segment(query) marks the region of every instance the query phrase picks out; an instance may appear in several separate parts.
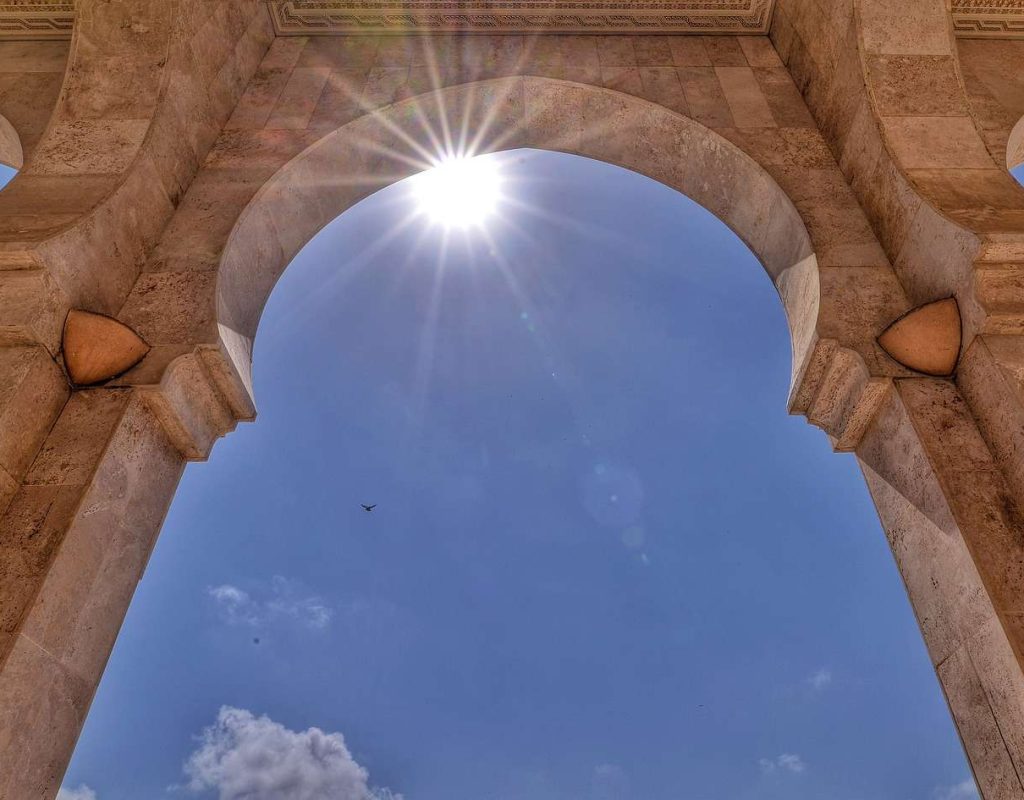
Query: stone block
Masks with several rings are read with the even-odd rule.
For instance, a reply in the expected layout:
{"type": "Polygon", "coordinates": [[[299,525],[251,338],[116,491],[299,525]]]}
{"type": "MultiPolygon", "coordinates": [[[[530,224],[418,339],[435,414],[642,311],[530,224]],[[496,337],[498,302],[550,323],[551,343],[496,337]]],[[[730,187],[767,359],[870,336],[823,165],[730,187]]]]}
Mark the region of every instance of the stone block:
{"type": "Polygon", "coordinates": [[[766,37],[736,37],[748,65],[755,68],[778,69],[784,69],[784,66],[770,39],[766,37]]]}
{"type": "Polygon", "coordinates": [[[677,71],[691,117],[696,121],[711,128],[733,127],[735,124],[716,72],[713,67],[680,67],[677,71]]]}
{"type": "Polygon", "coordinates": [[[25,170],[30,174],[57,175],[88,175],[119,174],[125,172],[136,155],[149,126],[148,120],[133,119],[119,120],[83,120],[61,121],[52,127],[38,145],[33,159],[25,170]]]}
{"type": "Polygon", "coordinates": [[[885,134],[899,164],[905,169],[956,168],[971,168],[992,169],[994,165],[969,116],[905,116],[884,118],[885,134]]]}
{"type": "Polygon", "coordinates": [[[994,716],[986,693],[971,659],[968,648],[964,646],[936,668],[943,686],[981,794],[984,798],[1008,799],[1018,796],[1024,791],[997,721],[994,716]]]}
{"type": "Polygon", "coordinates": [[[706,47],[704,37],[672,37],[669,43],[672,61],[672,65],[679,67],[712,67],[711,59],[706,47]]]}
{"type": "Polygon", "coordinates": [[[601,72],[602,85],[606,88],[637,96],[643,96],[644,86],[639,68],[626,66],[602,66],[601,72]]]}
{"type": "Polygon", "coordinates": [[[3,668],[3,679],[0,683],[0,751],[5,753],[5,768],[0,774],[0,797],[49,797],[54,795],[59,786],[95,689],[95,685],[68,671],[52,656],[23,636],[15,639],[3,668]]]}
{"type": "Polygon", "coordinates": [[[641,67],[639,71],[642,84],[642,92],[641,96],[660,106],[685,116],[689,116],[689,108],[676,69],[671,66],[660,66],[656,67],[641,67]]]}
{"type": "Polygon", "coordinates": [[[596,48],[601,67],[638,67],[637,56],[635,49],[633,37],[623,36],[607,36],[600,39],[596,48]]]}
{"type": "Polygon", "coordinates": [[[952,55],[936,56],[904,55],[874,55],[868,57],[866,62],[877,111],[882,116],[965,116],[968,112],[966,101],[958,78],[955,59],[952,55]]]}
{"type": "Polygon", "coordinates": [[[861,0],[860,21],[864,47],[868,53],[877,54],[929,55],[944,56],[951,54],[953,44],[948,15],[944,4],[928,2],[893,3],[889,0],[861,0]]]}
{"type": "Polygon", "coordinates": [[[788,71],[784,68],[767,68],[755,67],[753,71],[775,124],[781,127],[790,127],[813,128],[815,123],[788,71]]]}
{"type": "Polygon", "coordinates": [[[327,80],[330,71],[327,67],[298,69],[293,70],[276,104],[265,125],[266,128],[284,128],[301,129],[306,127],[316,107],[320,95],[327,80]]]}
{"type": "MultiPolygon", "coordinates": [[[[320,132],[333,130],[365,114],[362,100],[369,74],[367,67],[332,71],[329,75],[309,123],[309,129],[320,132]]],[[[409,72],[409,80],[417,79],[422,92],[429,88],[436,88],[434,72],[427,68],[411,68],[409,72]],[[430,82],[424,87],[424,76],[430,82]]]]}
{"type": "Polygon", "coordinates": [[[196,344],[216,341],[215,300],[216,277],[214,272],[207,270],[191,270],[176,272],[145,272],[140,276],[119,315],[119,319],[129,326],[150,345],[183,344],[196,344]]]}
{"type": "Polygon", "coordinates": [[[767,128],[777,126],[771,111],[753,71],[750,67],[716,67],[715,71],[730,110],[735,126],[739,128],[767,128]]]}
{"type": "MultiPolygon", "coordinates": [[[[306,40],[297,61],[290,65],[302,68],[319,68],[324,67],[334,70],[358,67],[369,68],[374,66],[380,42],[379,37],[369,36],[353,36],[351,37],[312,37],[306,40]]],[[[283,48],[271,58],[269,53],[263,64],[267,66],[286,65],[291,53],[283,48]]]]}
{"type": "Polygon", "coordinates": [[[25,485],[32,486],[87,485],[130,399],[130,393],[122,390],[90,389],[74,392],[46,439],[25,478],[25,485]]]}
{"type": "Polygon", "coordinates": [[[28,469],[67,399],[69,392],[67,381],[59,366],[44,348],[36,346],[0,347],[0,465],[8,476],[20,479],[28,469]]]}
{"type": "Polygon", "coordinates": [[[739,43],[739,37],[725,36],[708,36],[702,38],[710,61],[712,66],[748,66],[747,60],[739,43]]]}
{"type": "Polygon", "coordinates": [[[77,512],[25,618],[21,633],[60,660],[64,667],[91,683],[99,677],[112,648],[121,620],[145,566],[185,462],[179,453],[173,448],[152,413],[138,398],[127,406],[98,462],[77,512]]]}

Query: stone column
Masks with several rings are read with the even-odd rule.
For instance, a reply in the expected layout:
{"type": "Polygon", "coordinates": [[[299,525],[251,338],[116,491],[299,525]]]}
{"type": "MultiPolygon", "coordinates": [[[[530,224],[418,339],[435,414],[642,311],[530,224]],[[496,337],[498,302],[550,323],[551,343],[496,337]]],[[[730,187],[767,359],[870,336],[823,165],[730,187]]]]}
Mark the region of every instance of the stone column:
{"type": "Polygon", "coordinates": [[[71,395],[0,520],[0,755],[0,797],[21,800],[51,800],[57,792],[94,693],[186,462],[136,389],[92,389],[71,395]]]}
{"type": "Polygon", "coordinates": [[[1020,613],[1024,609],[1021,510],[980,433],[971,411],[952,382],[922,378],[897,380],[856,451],[982,796],[987,800],[1018,800],[1024,796],[1024,675],[1011,643],[1021,636],[1020,613]]]}

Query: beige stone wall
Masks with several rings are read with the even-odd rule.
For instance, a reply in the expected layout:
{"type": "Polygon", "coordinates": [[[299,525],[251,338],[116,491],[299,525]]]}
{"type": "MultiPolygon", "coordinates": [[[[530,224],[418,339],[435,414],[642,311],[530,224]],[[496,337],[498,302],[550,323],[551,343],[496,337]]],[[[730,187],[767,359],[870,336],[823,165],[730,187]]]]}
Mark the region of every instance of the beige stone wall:
{"type": "Polygon", "coordinates": [[[0,644],[4,657],[0,664],[0,796],[7,798],[54,798],[128,605],[143,572],[185,462],[146,405],[129,390],[98,389],[75,392],[51,431],[0,524],[0,644]]]}
{"type": "Polygon", "coordinates": [[[1006,57],[1001,83],[993,74],[988,43],[955,42],[943,0],[898,4],[875,0],[780,0],[771,35],[886,250],[907,293],[915,304],[954,294],[966,318],[961,362],[954,381],[902,380],[870,426],[857,451],[984,798],[1022,797],[1024,766],[1024,684],[1020,669],[1024,656],[1021,622],[1024,554],[1024,463],[1021,323],[1024,252],[1024,192],[1010,178],[991,123],[1005,111],[993,107],[991,92],[997,85],[1005,98],[1018,49],[997,44],[1006,57]]]}
{"type": "Polygon", "coordinates": [[[1024,135],[1015,136],[1011,144],[1011,132],[1024,118],[1024,40],[990,40],[972,39],[957,41],[958,60],[963,74],[971,112],[981,133],[993,161],[1012,167],[1024,162],[1024,135]]]}
{"type": "Polygon", "coordinates": [[[56,105],[64,77],[70,42],[19,42],[0,42],[0,113],[11,125],[19,138],[24,160],[28,160],[43,134],[56,105]]]}
{"type": "MultiPolygon", "coordinates": [[[[900,368],[877,349],[873,332],[907,308],[886,256],[784,66],[767,39],[727,37],[474,36],[433,38],[292,38],[275,40],[180,206],[119,315],[155,347],[150,357],[125,380],[146,383],[160,378],[165,364],[200,343],[218,347],[217,275],[236,224],[257,195],[297,157],[330,135],[356,136],[357,126],[383,108],[408,121],[436,102],[427,96],[441,88],[518,77],[551,79],[586,88],[592,96],[632,98],[637,113],[622,118],[629,123],[650,118],[646,108],[712,132],[726,142],[705,147],[714,152],[731,142],[767,176],[733,187],[736,175],[723,156],[716,165],[693,158],[694,170],[704,168],[705,182],[686,184],[676,174],[687,162],[681,133],[662,122],[660,132],[646,131],[648,156],[625,163],[614,142],[624,134],[556,105],[552,125],[569,130],[584,124],[594,141],[585,148],[558,145],[557,137],[542,135],[529,112],[513,126],[531,131],[531,146],[565,149],[618,163],[675,186],[709,207],[743,236],[777,279],[780,271],[744,219],[774,205],[756,187],[778,192],[800,215],[790,239],[808,234],[816,259],[813,289],[801,290],[814,308],[797,312],[788,301],[798,290],[780,285],[794,329],[809,325],[813,337],[797,334],[796,362],[813,361],[817,383],[829,373],[834,350],[807,353],[812,338],[835,339],[852,348],[874,373],[903,374],[900,368]]],[[[281,232],[289,247],[270,242],[260,245],[261,261],[276,251],[292,253],[317,227],[303,233],[302,211],[293,209],[289,221],[263,227],[272,231],[295,219],[293,229],[281,232]]],[[[835,404],[820,410],[818,422],[838,421],[853,410],[846,393],[863,388],[861,382],[836,392],[835,404]]],[[[281,254],[257,290],[259,309],[288,258],[281,254]]],[[[794,394],[794,408],[808,411],[815,393],[794,394]]],[[[490,149],[512,146],[493,137],[480,145],[490,149]]],[[[383,173],[380,182],[368,181],[366,192],[395,179],[383,173]]],[[[338,175],[359,168],[335,163],[338,175]]],[[[310,199],[306,209],[320,213],[316,199],[310,199]]],[[[845,364],[836,381],[857,365],[845,364]]],[[[251,340],[251,324],[241,334],[251,340]]],[[[234,365],[244,374],[249,364],[234,365]]]]}
{"type": "MultiPolygon", "coordinates": [[[[51,117],[24,169],[0,196],[0,296],[4,295],[5,270],[43,269],[50,284],[38,286],[35,305],[84,306],[111,314],[118,308],[202,158],[231,111],[272,36],[269,16],[261,5],[244,0],[168,0],[159,3],[121,0],[96,5],[96,13],[81,13],[71,44],[66,77],[51,117]]],[[[27,336],[36,312],[30,306],[20,321],[27,336]]],[[[35,43],[3,44],[29,52],[35,43]]],[[[44,342],[53,349],[52,337],[44,342]]]]}
{"type": "Polygon", "coordinates": [[[0,197],[0,707],[0,797],[52,798],[185,459],[205,458],[216,439],[255,413],[248,375],[262,305],[294,254],[325,224],[366,195],[425,166],[433,136],[464,121],[481,152],[531,145],[601,159],[658,179],[704,204],[748,243],[779,290],[794,337],[793,409],[828,432],[837,448],[856,450],[984,798],[1024,798],[1024,353],[1024,192],[1006,174],[1007,159],[1024,158],[1022,42],[955,42],[945,0],[779,0],[770,38],[631,36],[274,37],[265,6],[248,0],[81,0],[72,44],[0,43],[0,110],[26,150],[25,168],[0,197]],[[62,369],[59,332],[69,306],[117,315],[153,347],[141,365],[100,388],[70,391],[62,369]],[[950,381],[923,377],[895,364],[874,341],[886,324],[911,306],[956,295],[966,324],[959,368],[950,381]]]}

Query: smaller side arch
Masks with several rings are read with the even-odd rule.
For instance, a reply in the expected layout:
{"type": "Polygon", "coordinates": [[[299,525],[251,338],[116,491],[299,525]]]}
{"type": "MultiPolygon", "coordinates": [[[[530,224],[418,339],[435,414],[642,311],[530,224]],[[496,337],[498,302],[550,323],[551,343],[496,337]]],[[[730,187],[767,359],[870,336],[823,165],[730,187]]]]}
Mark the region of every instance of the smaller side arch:
{"type": "Polygon", "coordinates": [[[21,169],[24,163],[24,154],[21,139],[11,122],[5,117],[0,114],[0,164],[17,169],[21,169]]]}
{"type": "Polygon", "coordinates": [[[1006,157],[1006,164],[1008,169],[1012,171],[1024,165],[1024,117],[1022,117],[1012,129],[1008,138],[1006,157]]]}

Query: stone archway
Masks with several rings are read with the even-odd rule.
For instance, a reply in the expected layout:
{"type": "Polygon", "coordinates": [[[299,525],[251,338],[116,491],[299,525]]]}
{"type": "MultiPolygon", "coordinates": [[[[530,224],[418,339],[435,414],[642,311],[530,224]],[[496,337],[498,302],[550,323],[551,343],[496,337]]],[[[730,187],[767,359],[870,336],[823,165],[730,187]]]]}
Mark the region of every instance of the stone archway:
{"type": "MultiPolygon", "coordinates": [[[[48,532],[26,557],[37,564],[6,586],[5,610],[21,616],[3,668],[5,679],[0,687],[0,747],[25,766],[7,776],[15,791],[53,791],[69,756],[90,699],[187,457],[203,457],[216,438],[253,413],[248,377],[251,342],[264,301],[293,254],[327,222],[359,198],[422,167],[428,133],[462,124],[482,132],[481,151],[532,145],[600,158],[648,175],[693,196],[729,224],[755,251],[781,294],[794,339],[793,408],[808,412],[846,448],[855,446],[882,397],[882,385],[865,364],[881,362],[870,331],[905,308],[902,293],[890,277],[887,291],[861,294],[844,274],[842,232],[818,225],[816,244],[795,204],[776,180],[747,153],[706,127],[654,103],[605,88],[528,76],[451,87],[393,104],[331,132],[266,176],[240,207],[208,206],[207,230],[220,230],[224,242],[215,273],[189,272],[202,280],[151,280],[160,274],[144,271],[118,317],[137,329],[153,348],[140,366],[108,387],[74,392],[28,474],[27,486],[52,485],[68,500],[58,508],[49,503],[41,523],[48,532]],[[824,302],[816,248],[832,254],[824,302]],[[47,706],[30,703],[60,680],[68,681],[47,706]],[[15,735],[27,718],[39,737],[15,735]],[[74,451],[82,470],[62,467],[74,451]]],[[[37,490],[16,494],[6,515],[8,526],[21,526],[36,513],[37,490]]],[[[203,191],[224,176],[205,169],[197,175],[196,188],[203,191]]],[[[182,211],[193,213],[187,196],[182,211]]],[[[167,257],[159,245],[154,258],[167,257]]]]}
{"type": "Polygon", "coordinates": [[[793,352],[792,388],[799,387],[818,337],[817,330],[820,296],[817,259],[806,227],[789,197],[768,173],[739,148],[702,125],[655,104],[614,91],[550,78],[520,77],[454,87],[392,105],[338,128],[286,163],[266,182],[241,213],[225,245],[217,275],[216,316],[221,338],[234,370],[248,388],[252,344],[262,309],[276,281],[296,253],[326,224],[372,192],[430,166],[431,148],[454,149],[460,140],[472,139],[469,149],[475,155],[521,147],[552,150],[596,158],[659,180],[701,204],[731,227],[759,258],[779,292],[789,321],[793,352]]]}
{"type": "Polygon", "coordinates": [[[1024,117],[1022,117],[1011,131],[1008,140],[1006,154],[1007,167],[1012,170],[1017,168],[1024,164],[1024,117]]]}
{"type": "Polygon", "coordinates": [[[962,505],[962,490],[947,494],[963,468],[952,466],[967,452],[975,453],[972,481],[983,471],[992,481],[989,498],[1005,492],[979,429],[966,417],[966,406],[946,382],[922,380],[871,359],[873,344],[853,332],[877,329],[881,320],[905,302],[895,281],[874,300],[873,314],[838,320],[830,315],[866,305],[862,296],[845,295],[831,280],[822,285],[813,251],[831,244],[818,228],[816,243],[790,197],[764,168],[735,146],[704,127],[656,105],[639,104],[626,95],[555,80],[525,77],[436,91],[437,102],[407,100],[365,116],[324,137],[278,170],[240,214],[223,252],[217,286],[217,317],[223,343],[235,370],[246,383],[255,329],[264,300],[292,256],[320,227],[380,184],[371,179],[331,181],[330,171],[344,165],[356,176],[381,176],[386,183],[424,166],[419,136],[448,128],[438,116],[446,95],[454,117],[484,130],[495,106],[502,108],[494,137],[500,146],[535,146],[590,156],[638,171],[685,193],[724,220],[756,253],[782,295],[794,345],[792,406],[830,433],[836,446],[856,451],[885,526],[979,783],[988,796],[1015,795],[1017,743],[998,732],[1016,727],[1024,712],[1024,686],[1014,652],[1016,566],[1024,553],[1015,532],[1022,522],[1018,507],[1005,504],[999,521],[974,530],[981,507],[962,505]],[[788,211],[768,221],[755,210],[768,204],[788,211]],[[998,552],[1008,560],[993,573],[983,568],[998,552]],[[665,164],[662,154],[685,154],[665,164]],[[783,240],[793,249],[773,250],[783,240]],[[978,705],[979,692],[990,699],[978,705]],[[1000,606],[989,605],[994,592],[1000,606]]]}
{"type": "Polygon", "coordinates": [[[6,117],[0,116],[0,163],[18,170],[24,165],[24,155],[20,138],[14,127],[6,117]]]}
{"type": "MultiPolygon", "coordinates": [[[[842,0],[827,14],[811,0],[780,0],[774,16],[760,15],[755,37],[657,37],[640,25],[598,44],[579,32],[539,39],[528,48],[517,35],[427,38],[441,69],[425,69],[403,39],[286,37],[264,4],[228,0],[158,4],[81,2],[67,80],[24,176],[0,199],[0,364],[8,387],[0,396],[0,713],[0,795],[52,797],[184,462],[205,457],[216,438],[256,413],[247,376],[259,310],[288,259],[317,228],[360,197],[423,162],[422,136],[441,127],[436,97],[489,134],[487,150],[526,144],[588,155],[640,171],[693,197],[724,219],[758,254],[782,295],[794,340],[793,412],[804,414],[861,461],[982,792],[988,798],[1024,798],[1024,471],[1019,454],[1022,399],[1021,192],[992,159],[969,111],[948,7],[940,0],[918,3],[896,22],[883,4],[842,0]],[[68,390],[59,353],[61,322],[73,306],[118,316],[152,347],[138,367],[98,388],[68,390]],[[952,379],[927,378],[890,360],[875,342],[883,327],[910,307],[956,293],[966,321],[961,363],[952,379]],[[914,121],[897,111],[927,99],[893,64],[945,80],[957,112],[914,121]],[[920,164],[913,139],[922,129],[966,144],[940,149],[941,164],[920,164]],[[977,186],[982,196],[1008,198],[992,212],[956,182],[974,168],[998,179],[977,186]],[[113,62],[120,80],[107,95],[94,88],[113,62]],[[353,180],[333,181],[332,158],[350,164],[353,180]],[[84,197],[63,190],[87,186],[84,197]]],[[[296,0],[272,6],[298,25],[312,6],[296,0]]]]}

